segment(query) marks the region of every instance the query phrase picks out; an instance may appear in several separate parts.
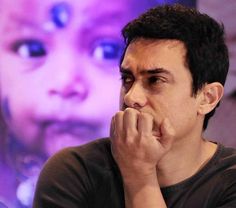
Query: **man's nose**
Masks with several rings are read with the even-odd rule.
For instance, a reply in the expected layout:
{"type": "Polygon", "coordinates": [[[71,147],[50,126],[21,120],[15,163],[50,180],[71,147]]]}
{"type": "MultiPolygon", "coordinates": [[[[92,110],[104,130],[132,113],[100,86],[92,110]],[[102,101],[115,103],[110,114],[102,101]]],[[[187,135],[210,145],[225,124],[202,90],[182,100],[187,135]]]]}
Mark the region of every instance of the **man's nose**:
{"type": "Polygon", "coordinates": [[[132,86],[124,96],[124,102],[125,106],[137,109],[137,110],[145,106],[147,101],[146,96],[145,90],[142,85],[141,83],[133,83],[133,85],[132,86]]]}
{"type": "Polygon", "coordinates": [[[87,76],[86,69],[84,69],[85,64],[82,58],[81,59],[76,56],[71,52],[69,53],[64,51],[64,53],[57,53],[51,61],[51,68],[54,72],[52,75],[52,80],[48,80],[53,83],[52,84],[49,90],[50,97],[51,96],[59,96],[65,99],[73,98],[74,99],[83,100],[87,98],[89,91],[89,86],[88,79],[86,79],[87,76]]]}

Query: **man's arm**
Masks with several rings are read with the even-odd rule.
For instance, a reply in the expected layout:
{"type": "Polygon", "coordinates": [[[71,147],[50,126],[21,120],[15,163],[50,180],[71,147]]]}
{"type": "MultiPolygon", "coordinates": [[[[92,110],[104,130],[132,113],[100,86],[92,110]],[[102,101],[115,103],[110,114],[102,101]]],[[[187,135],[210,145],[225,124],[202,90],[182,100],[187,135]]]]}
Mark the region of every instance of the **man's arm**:
{"type": "Polygon", "coordinates": [[[165,118],[159,126],[159,132],[153,132],[154,124],[153,118],[150,114],[142,113],[134,109],[128,108],[124,111],[120,111],[112,118],[111,131],[112,153],[120,169],[123,180],[125,197],[126,208],[141,208],[145,207],[152,208],[164,208],[166,205],[161,192],[157,176],[156,167],[159,161],[169,150],[172,144],[174,132],[168,120],[165,118]]]}
{"type": "Polygon", "coordinates": [[[126,208],[137,208],[141,207],[156,208],[166,208],[166,205],[161,192],[158,182],[156,174],[152,176],[142,177],[140,178],[135,175],[133,176],[133,180],[130,180],[128,183],[125,178],[124,182],[124,186],[125,200],[126,208]]]}

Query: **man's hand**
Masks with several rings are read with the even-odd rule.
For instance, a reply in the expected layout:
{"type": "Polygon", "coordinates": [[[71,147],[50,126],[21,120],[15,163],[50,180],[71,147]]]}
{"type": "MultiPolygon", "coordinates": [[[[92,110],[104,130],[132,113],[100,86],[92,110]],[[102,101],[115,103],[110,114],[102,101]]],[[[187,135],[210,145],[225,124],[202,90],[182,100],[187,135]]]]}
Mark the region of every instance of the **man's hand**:
{"type": "Polygon", "coordinates": [[[161,159],[171,148],[174,136],[174,131],[168,119],[164,119],[160,124],[155,123],[153,116],[147,113],[140,112],[131,108],[127,108],[126,110],[118,112],[112,119],[111,128],[111,133],[112,154],[118,165],[124,182],[124,188],[126,208],[140,208],[146,207],[150,208],[155,207],[167,207],[162,196],[157,178],[156,167],[161,159]]]}
{"type": "Polygon", "coordinates": [[[174,131],[170,124],[169,120],[165,119],[159,124],[154,124],[154,120],[153,116],[147,113],[140,112],[136,110],[128,107],[125,111],[121,111],[116,114],[112,119],[111,128],[111,132],[112,152],[115,159],[119,167],[123,177],[129,177],[130,174],[141,175],[144,177],[149,175],[156,171],[156,166],[161,158],[170,150],[172,143],[174,135],[174,131]],[[154,132],[154,126],[156,130],[154,132]]]}

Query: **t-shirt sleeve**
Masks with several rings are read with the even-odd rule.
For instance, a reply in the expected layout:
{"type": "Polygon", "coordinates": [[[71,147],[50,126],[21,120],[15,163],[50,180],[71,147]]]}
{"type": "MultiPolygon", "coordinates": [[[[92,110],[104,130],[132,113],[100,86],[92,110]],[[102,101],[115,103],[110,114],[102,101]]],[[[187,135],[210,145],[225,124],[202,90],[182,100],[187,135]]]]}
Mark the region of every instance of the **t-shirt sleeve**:
{"type": "Polygon", "coordinates": [[[223,186],[221,197],[220,195],[219,199],[216,199],[216,201],[218,200],[216,208],[231,208],[236,207],[236,169],[234,168],[235,169],[230,169],[225,172],[222,176],[222,183],[224,184],[220,184],[223,186]]]}
{"type": "Polygon", "coordinates": [[[36,190],[34,197],[33,208],[72,208],[85,208],[89,207],[90,199],[93,194],[93,186],[89,176],[87,168],[85,163],[81,156],[75,153],[72,149],[68,148],[61,151],[48,160],[44,166],[41,172],[37,183],[36,190]]]}

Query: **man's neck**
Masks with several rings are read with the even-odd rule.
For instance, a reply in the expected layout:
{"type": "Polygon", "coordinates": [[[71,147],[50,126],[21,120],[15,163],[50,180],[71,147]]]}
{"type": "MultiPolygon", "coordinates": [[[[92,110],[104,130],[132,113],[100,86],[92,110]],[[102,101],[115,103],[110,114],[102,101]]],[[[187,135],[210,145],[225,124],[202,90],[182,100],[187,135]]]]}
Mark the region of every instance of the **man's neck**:
{"type": "Polygon", "coordinates": [[[187,179],[197,173],[212,157],[216,151],[217,145],[213,143],[207,141],[203,139],[199,139],[194,141],[186,141],[176,142],[170,152],[162,158],[162,159],[158,164],[157,169],[157,173],[158,181],[161,187],[164,187],[176,184],[187,179]]]}

